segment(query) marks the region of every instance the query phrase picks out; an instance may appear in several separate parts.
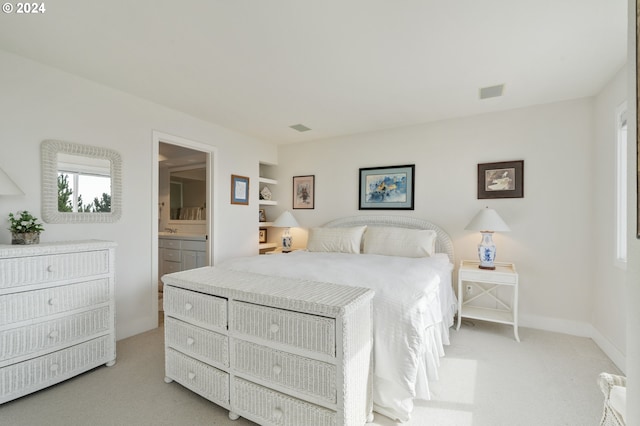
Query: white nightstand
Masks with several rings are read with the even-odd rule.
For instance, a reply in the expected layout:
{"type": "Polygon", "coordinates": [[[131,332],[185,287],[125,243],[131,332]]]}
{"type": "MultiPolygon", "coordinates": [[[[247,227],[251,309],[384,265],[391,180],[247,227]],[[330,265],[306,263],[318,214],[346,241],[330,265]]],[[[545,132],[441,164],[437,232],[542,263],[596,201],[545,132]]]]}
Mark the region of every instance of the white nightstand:
{"type": "Polygon", "coordinates": [[[479,261],[462,260],[458,272],[458,316],[456,330],[460,328],[462,318],[477,319],[499,323],[513,325],[515,338],[519,343],[518,326],[518,275],[514,263],[495,263],[496,270],[478,269],[479,261]],[[498,297],[497,289],[502,286],[509,286],[513,287],[512,297],[510,303],[498,297]],[[475,306],[470,303],[477,301],[483,297],[494,303],[496,307],[475,306]]]}

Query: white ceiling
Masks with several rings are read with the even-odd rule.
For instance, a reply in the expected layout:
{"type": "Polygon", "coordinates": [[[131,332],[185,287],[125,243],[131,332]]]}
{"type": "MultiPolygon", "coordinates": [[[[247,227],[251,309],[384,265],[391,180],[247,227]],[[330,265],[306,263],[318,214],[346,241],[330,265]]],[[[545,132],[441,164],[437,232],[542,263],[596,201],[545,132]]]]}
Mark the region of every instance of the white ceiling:
{"type": "Polygon", "coordinates": [[[178,1],[154,0],[54,0],[45,2],[46,13],[39,15],[0,14],[0,48],[15,53],[258,138],[275,143],[289,143],[403,126],[443,119],[595,95],[626,62],[627,0],[188,0],[178,1]],[[478,95],[479,88],[505,83],[504,96],[480,101],[478,95]],[[288,126],[301,123],[313,130],[301,134],[288,126]]]}

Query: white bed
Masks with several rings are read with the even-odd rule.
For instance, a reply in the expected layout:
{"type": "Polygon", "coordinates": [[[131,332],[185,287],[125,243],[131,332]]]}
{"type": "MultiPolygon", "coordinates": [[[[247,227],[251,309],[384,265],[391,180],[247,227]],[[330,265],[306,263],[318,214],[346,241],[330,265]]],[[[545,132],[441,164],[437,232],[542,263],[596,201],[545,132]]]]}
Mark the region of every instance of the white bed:
{"type": "Polygon", "coordinates": [[[445,354],[443,346],[449,344],[449,327],[452,326],[457,304],[451,281],[454,258],[452,242],[447,234],[439,227],[425,220],[395,216],[357,216],[337,220],[309,231],[308,251],[295,251],[288,254],[235,258],[216,266],[220,268],[323,282],[372,288],[376,293],[374,300],[374,410],[389,417],[402,421],[409,421],[414,399],[430,399],[429,381],[438,379],[439,358],[445,354]]]}

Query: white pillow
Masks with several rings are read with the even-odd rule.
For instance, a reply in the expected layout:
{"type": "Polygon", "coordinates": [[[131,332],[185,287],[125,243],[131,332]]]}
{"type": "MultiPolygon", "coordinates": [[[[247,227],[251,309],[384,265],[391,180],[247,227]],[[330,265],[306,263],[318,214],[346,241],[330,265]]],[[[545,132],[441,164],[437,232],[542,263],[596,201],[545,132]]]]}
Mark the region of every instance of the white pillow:
{"type": "Polygon", "coordinates": [[[391,227],[369,227],[364,236],[363,254],[377,254],[391,256],[398,256],[414,258],[425,257],[429,257],[435,253],[435,245],[437,234],[434,230],[429,230],[411,229],[391,227]]]}
{"type": "Polygon", "coordinates": [[[360,253],[360,248],[362,236],[367,226],[358,226],[356,227],[330,228],[311,228],[309,231],[307,246],[307,250],[311,252],[331,252],[354,253],[360,253]]]}

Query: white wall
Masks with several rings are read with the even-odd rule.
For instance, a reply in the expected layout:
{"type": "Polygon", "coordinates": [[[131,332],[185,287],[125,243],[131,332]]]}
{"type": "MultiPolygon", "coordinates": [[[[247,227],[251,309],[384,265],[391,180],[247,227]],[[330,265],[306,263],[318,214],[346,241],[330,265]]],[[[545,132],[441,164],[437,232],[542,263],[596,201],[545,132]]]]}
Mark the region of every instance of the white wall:
{"type": "MultiPolygon", "coordinates": [[[[234,173],[248,176],[257,183],[259,159],[276,163],[277,152],[274,146],[172,110],[8,53],[0,51],[0,166],[24,192],[25,196],[0,197],[0,218],[6,218],[9,212],[26,209],[41,218],[40,163],[40,144],[42,140],[53,139],[112,148],[121,154],[123,161],[123,216],[116,224],[45,224],[45,231],[41,236],[42,242],[91,238],[117,241],[116,279],[117,336],[123,338],[157,326],[157,301],[153,297],[155,286],[152,280],[152,212],[158,208],[152,202],[152,168],[158,168],[152,159],[152,130],[193,140],[218,148],[213,189],[217,203],[215,207],[215,220],[218,225],[214,231],[215,245],[214,262],[225,258],[256,253],[257,237],[256,221],[257,203],[246,206],[231,205],[229,201],[230,175],[234,173]]],[[[9,231],[0,230],[0,243],[10,243],[9,231]]],[[[257,184],[251,187],[252,200],[258,199],[257,184]]]]}
{"type": "Polygon", "coordinates": [[[636,223],[638,213],[637,208],[637,174],[640,169],[640,165],[636,143],[637,139],[637,88],[636,79],[637,73],[636,42],[636,1],[628,0],[628,62],[627,66],[628,74],[628,130],[629,143],[628,148],[628,169],[629,175],[628,186],[630,190],[628,200],[628,259],[626,279],[627,301],[627,368],[626,372],[628,379],[627,410],[627,425],[640,425],[640,395],[640,311],[638,307],[640,303],[640,239],[636,239],[637,228],[636,223]]]}
{"type": "Polygon", "coordinates": [[[594,293],[592,322],[594,329],[594,338],[602,348],[606,348],[609,355],[621,369],[625,370],[626,338],[626,314],[625,303],[626,297],[625,278],[626,270],[616,263],[616,162],[617,122],[616,111],[627,99],[627,70],[624,66],[595,99],[594,133],[595,137],[594,154],[592,167],[593,175],[593,189],[592,206],[594,214],[593,241],[596,254],[594,261],[594,293]]]}
{"type": "MultiPolygon", "coordinates": [[[[427,218],[444,228],[454,240],[457,259],[475,259],[480,235],[463,230],[474,214],[486,205],[496,209],[513,231],[496,235],[494,239],[498,247],[497,261],[515,261],[520,275],[520,319],[522,325],[585,335],[591,335],[592,277],[593,249],[592,174],[593,152],[593,99],[576,100],[384,131],[279,147],[279,182],[276,198],[282,201],[280,209],[291,208],[291,176],[315,174],[316,178],[315,210],[293,210],[302,227],[317,226],[337,217],[364,213],[358,210],[358,168],[363,167],[416,164],[415,211],[397,211],[399,215],[427,218]],[[476,195],[477,163],[524,159],[524,199],[478,200],[476,195]]],[[[305,244],[305,234],[299,232],[294,237],[294,245],[305,244]]],[[[365,214],[384,214],[388,211],[369,212],[365,214]]]]}

